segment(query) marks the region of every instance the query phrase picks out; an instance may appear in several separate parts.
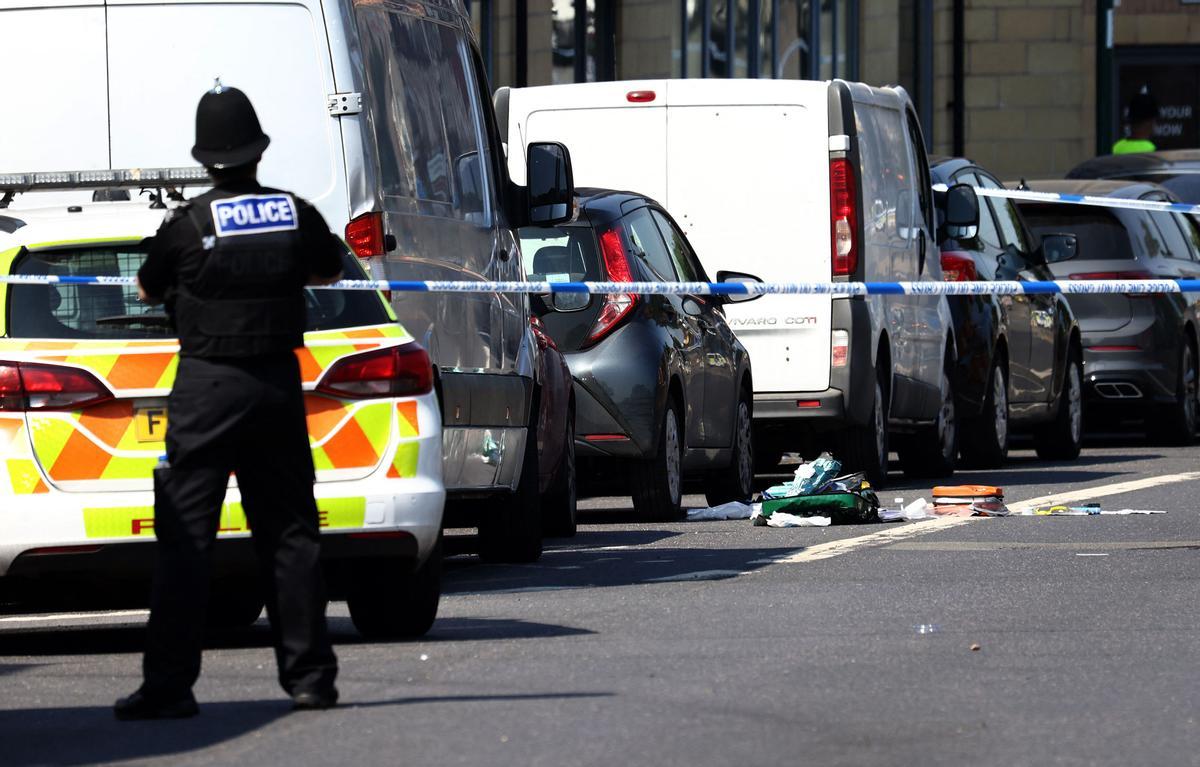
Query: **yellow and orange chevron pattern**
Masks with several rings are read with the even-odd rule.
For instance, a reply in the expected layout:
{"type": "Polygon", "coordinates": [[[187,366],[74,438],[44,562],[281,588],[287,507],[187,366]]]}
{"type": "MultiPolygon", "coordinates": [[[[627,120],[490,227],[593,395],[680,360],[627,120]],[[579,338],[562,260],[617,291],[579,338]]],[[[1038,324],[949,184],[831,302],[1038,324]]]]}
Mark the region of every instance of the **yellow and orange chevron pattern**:
{"type": "MultiPolygon", "coordinates": [[[[153,467],[164,450],[164,443],[138,441],[133,397],[165,397],[176,376],[177,358],[172,341],[133,341],[114,344],[109,341],[14,341],[0,338],[0,358],[61,364],[88,369],[112,389],[119,399],[80,411],[0,415],[0,467],[8,477],[0,476],[0,494],[28,494],[48,492],[50,485],[75,490],[105,490],[105,482],[118,481],[111,489],[150,488],[153,467]]],[[[343,400],[306,392],[305,401],[308,430],[318,481],[355,479],[369,475],[384,461],[395,427],[400,443],[390,461],[388,476],[396,479],[416,476],[420,433],[416,401],[343,400]]],[[[408,341],[408,335],[397,324],[306,334],[306,348],[297,350],[306,386],[312,386],[333,363],[345,356],[408,341]]]]}

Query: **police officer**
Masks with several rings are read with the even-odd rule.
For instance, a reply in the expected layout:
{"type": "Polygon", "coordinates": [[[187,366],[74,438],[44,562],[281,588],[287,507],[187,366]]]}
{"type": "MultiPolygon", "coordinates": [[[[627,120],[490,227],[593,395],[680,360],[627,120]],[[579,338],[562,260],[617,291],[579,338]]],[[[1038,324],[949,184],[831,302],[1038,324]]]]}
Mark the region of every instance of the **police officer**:
{"type": "Polygon", "coordinates": [[[215,188],[171,212],[155,236],[137,279],[144,300],[165,303],[181,342],[176,382],[168,402],[167,463],[155,472],[155,531],[158,548],[141,688],[114,704],[117,719],[182,718],[199,712],[191,689],[199,674],[212,551],[230,473],[235,475],[259,564],[261,587],[271,625],[280,682],[297,709],[329,708],[337,702],[336,661],[326,629],[326,598],[319,568],[319,521],[313,494],[314,469],[309,446],[296,348],[302,345],[306,319],[305,284],[327,284],[341,277],[341,246],[314,207],[292,194],[260,185],[256,179],[257,164],[269,141],[246,94],[219,83],[198,102],[194,158],[209,169],[215,188]]]}
{"type": "Polygon", "coordinates": [[[1112,148],[1113,155],[1136,153],[1152,152],[1156,151],[1156,146],[1152,140],[1158,111],[1157,102],[1144,84],[1130,100],[1126,112],[1129,135],[1115,142],[1112,148]]]}

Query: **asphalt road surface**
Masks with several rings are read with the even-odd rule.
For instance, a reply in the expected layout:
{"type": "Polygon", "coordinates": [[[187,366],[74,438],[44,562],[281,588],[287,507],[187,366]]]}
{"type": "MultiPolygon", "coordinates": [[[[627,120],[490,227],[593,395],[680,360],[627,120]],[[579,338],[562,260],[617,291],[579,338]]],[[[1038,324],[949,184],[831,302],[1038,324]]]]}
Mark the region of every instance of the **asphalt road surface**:
{"type": "MultiPolygon", "coordinates": [[[[358,640],[342,603],[331,607],[344,705],[334,711],[294,714],[277,686],[266,625],[213,635],[198,690],[202,714],[184,722],[117,723],[110,703],[138,686],[142,613],[0,616],[0,765],[150,764],[529,765],[1200,765],[1200,513],[1200,449],[1148,447],[1132,437],[1106,440],[1072,464],[1044,463],[1022,450],[1002,472],[961,472],[957,479],[1003,485],[1011,503],[1069,491],[1106,507],[1165,510],[1156,516],[981,519],[798,529],[759,528],[742,521],[640,525],[623,499],[588,499],[579,536],[550,541],[542,561],[532,566],[484,566],[467,553],[449,557],[441,615],[428,637],[413,643],[368,643],[358,640]]],[[[884,499],[928,497],[928,484],[883,492],[884,499]]]]}

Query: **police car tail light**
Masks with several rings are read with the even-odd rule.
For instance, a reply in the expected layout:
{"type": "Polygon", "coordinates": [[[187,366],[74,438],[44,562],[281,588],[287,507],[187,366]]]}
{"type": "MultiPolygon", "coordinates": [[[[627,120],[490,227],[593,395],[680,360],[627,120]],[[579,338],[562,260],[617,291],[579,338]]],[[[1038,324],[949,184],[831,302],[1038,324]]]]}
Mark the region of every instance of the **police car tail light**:
{"type": "Polygon", "coordinates": [[[949,282],[964,281],[975,281],[977,277],[977,269],[973,258],[967,252],[953,251],[943,251],[940,259],[943,272],[943,280],[949,282]]]}
{"type": "Polygon", "coordinates": [[[81,369],[32,363],[0,363],[0,410],[75,410],[113,400],[112,392],[90,373],[81,369]]]}
{"type": "MultiPolygon", "coordinates": [[[[606,295],[600,312],[593,324],[585,343],[590,344],[596,343],[610,333],[633,309],[638,302],[635,294],[622,293],[606,295]]],[[[620,229],[616,227],[602,233],[599,237],[608,280],[615,282],[633,282],[632,272],[620,229]]]]}
{"type": "Polygon", "coordinates": [[[344,358],[331,367],[317,387],[318,391],[337,397],[358,398],[413,396],[427,393],[432,390],[432,368],[428,354],[418,343],[411,342],[399,346],[344,358]]]}
{"type": "Polygon", "coordinates": [[[372,212],[357,217],[348,223],[345,230],[345,238],[347,243],[358,258],[367,258],[384,255],[384,237],[382,212],[372,212]]]}
{"type": "Polygon", "coordinates": [[[858,254],[855,236],[858,218],[857,205],[857,192],[853,169],[849,160],[845,158],[830,159],[830,211],[832,276],[852,276],[857,269],[858,254]]]}

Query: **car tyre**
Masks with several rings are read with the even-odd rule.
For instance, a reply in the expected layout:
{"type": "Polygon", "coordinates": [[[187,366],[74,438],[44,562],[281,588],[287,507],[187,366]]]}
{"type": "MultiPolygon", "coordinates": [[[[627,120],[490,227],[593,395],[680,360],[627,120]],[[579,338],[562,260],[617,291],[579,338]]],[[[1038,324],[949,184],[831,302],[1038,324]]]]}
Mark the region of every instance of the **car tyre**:
{"type": "Polygon", "coordinates": [[[997,468],[1005,463],[1009,448],[1009,422],[1008,379],[1003,359],[997,357],[988,380],[987,391],[980,417],[966,423],[964,433],[960,438],[962,458],[973,468],[997,468]]]}
{"type": "Polygon", "coordinates": [[[848,426],[841,441],[843,462],[847,469],[864,472],[869,483],[876,488],[883,488],[887,480],[889,456],[888,407],[882,383],[877,377],[874,388],[874,398],[867,424],[861,426],[853,425],[848,426]]]}
{"type": "Polygon", "coordinates": [[[1175,402],[1155,414],[1155,420],[1150,423],[1148,430],[1153,438],[1171,445],[1184,446],[1192,444],[1195,439],[1198,416],[1198,376],[1196,364],[1196,356],[1191,343],[1185,340],[1181,345],[1175,402]]]}
{"type": "Polygon", "coordinates": [[[1036,435],[1036,450],[1038,457],[1047,460],[1074,460],[1080,454],[1082,445],[1082,368],[1081,357],[1077,351],[1073,351],[1066,370],[1057,413],[1054,420],[1048,425],[1039,430],[1036,435]]]}
{"type": "Polygon", "coordinates": [[[754,458],[752,440],[752,423],[749,397],[743,392],[735,410],[734,433],[730,464],[725,468],[712,473],[705,485],[706,500],[711,507],[733,501],[748,502],[753,492],[754,470],[754,458]]]}
{"type": "MultiPolygon", "coordinates": [[[[479,523],[479,553],[482,560],[491,563],[530,563],[538,560],[542,553],[542,538],[536,427],[531,426],[527,434],[520,478],[516,490],[489,504],[484,503],[479,523]]],[[[536,413],[537,400],[533,404],[536,413]]]]}
{"type": "Polygon", "coordinates": [[[378,558],[364,561],[356,568],[355,587],[348,596],[347,602],[352,622],[361,635],[368,639],[394,639],[417,638],[427,633],[437,617],[441,591],[442,539],[441,534],[425,562],[414,572],[408,571],[404,562],[398,558],[378,558]]]}
{"type": "Polygon", "coordinates": [[[569,415],[565,440],[564,453],[558,476],[554,479],[554,486],[541,498],[542,530],[544,535],[554,537],[574,537],[577,532],[577,497],[575,449],[575,431],[573,415],[569,415]]]}
{"type": "Polygon", "coordinates": [[[899,453],[902,468],[906,476],[914,478],[938,478],[950,476],[954,473],[957,461],[959,428],[953,385],[947,370],[948,362],[943,365],[940,381],[941,404],[935,421],[931,426],[921,429],[904,440],[899,453]]]}
{"type": "Polygon", "coordinates": [[[643,519],[655,521],[673,521],[681,518],[683,445],[683,431],[677,405],[674,400],[668,400],[660,423],[658,444],[656,454],[648,460],[635,461],[632,465],[633,503],[636,514],[643,519]]]}

